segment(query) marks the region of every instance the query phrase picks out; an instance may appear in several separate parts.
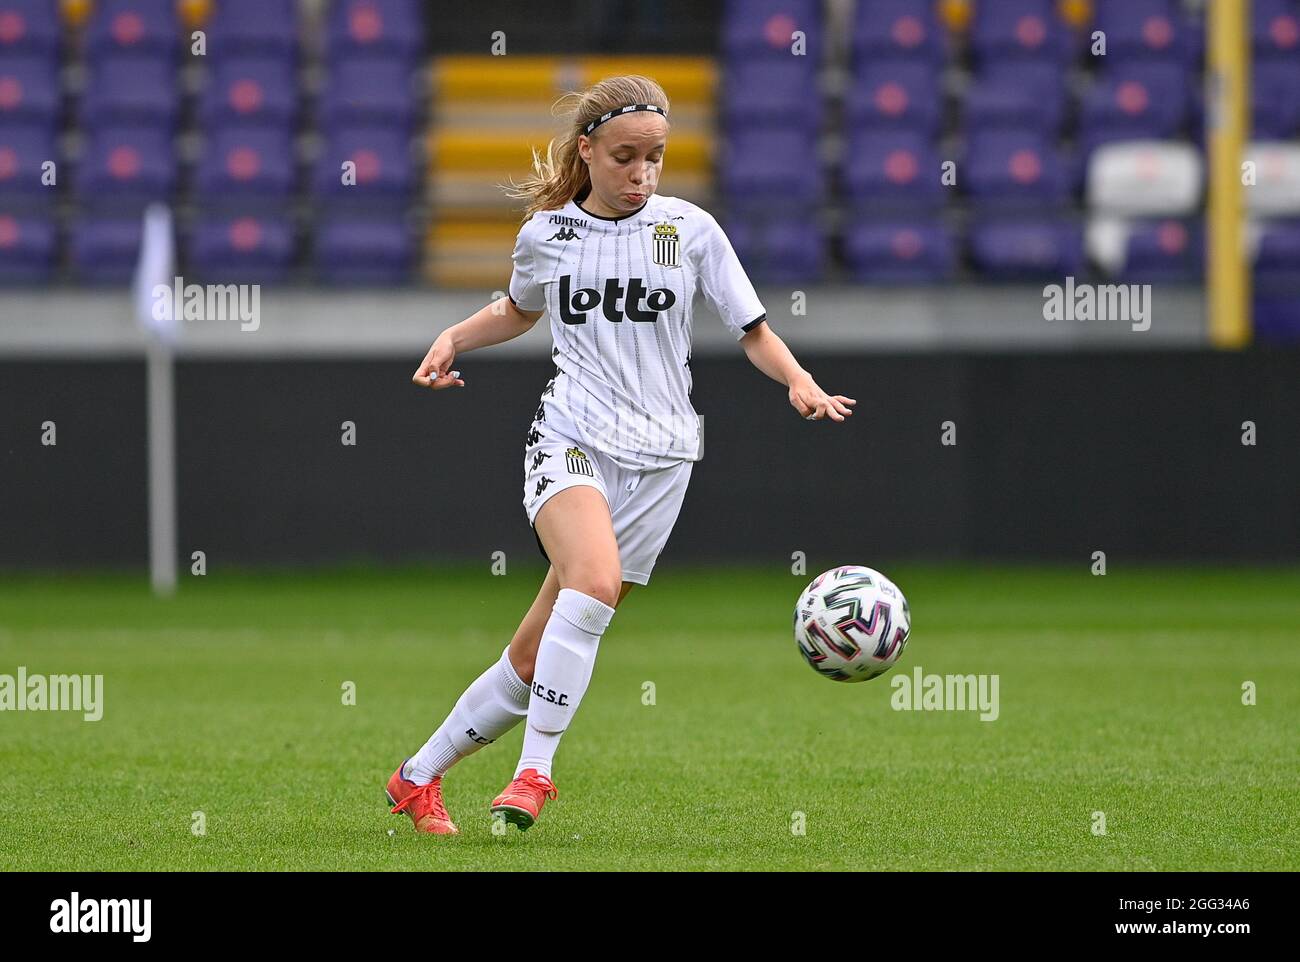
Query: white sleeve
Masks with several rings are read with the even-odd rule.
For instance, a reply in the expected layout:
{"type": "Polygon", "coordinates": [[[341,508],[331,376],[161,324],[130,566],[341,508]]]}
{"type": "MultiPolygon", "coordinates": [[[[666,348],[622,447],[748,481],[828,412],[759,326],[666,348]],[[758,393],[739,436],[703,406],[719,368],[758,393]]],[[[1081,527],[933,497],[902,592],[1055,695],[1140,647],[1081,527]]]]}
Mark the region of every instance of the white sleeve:
{"type": "Polygon", "coordinates": [[[546,306],[544,290],[535,275],[535,261],[532,243],[531,219],[520,228],[512,257],[513,263],[513,271],[509,284],[508,293],[513,303],[521,309],[531,311],[543,311],[546,306]]]}
{"type": "Polygon", "coordinates": [[[698,283],[705,298],[737,340],[766,319],[765,311],[728,238],[714,217],[706,212],[702,212],[705,231],[699,250],[697,265],[698,283]]]}

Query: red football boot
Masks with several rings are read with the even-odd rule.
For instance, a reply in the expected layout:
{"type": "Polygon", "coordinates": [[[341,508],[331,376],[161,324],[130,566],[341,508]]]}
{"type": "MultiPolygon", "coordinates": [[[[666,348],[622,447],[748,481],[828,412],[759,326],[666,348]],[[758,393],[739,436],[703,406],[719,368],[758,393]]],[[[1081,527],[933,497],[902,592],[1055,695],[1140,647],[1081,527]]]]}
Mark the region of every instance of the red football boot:
{"type": "Polygon", "coordinates": [[[508,822],[514,824],[521,830],[526,830],[532,826],[539,816],[546,799],[557,799],[558,791],[549,778],[530,768],[523,770],[492,803],[491,811],[495,817],[498,813],[508,822]]]}
{"type": "Polygon", "coordinates": [[[402,776],[405,760],[389,780],[386,789],[387,796],[392,805],[391,814],[404,812],[410,816],[417,832],[436,834],[459,834],[445,807],[441,795],[441,776],[424,785],[418,785],[402,776]]]}

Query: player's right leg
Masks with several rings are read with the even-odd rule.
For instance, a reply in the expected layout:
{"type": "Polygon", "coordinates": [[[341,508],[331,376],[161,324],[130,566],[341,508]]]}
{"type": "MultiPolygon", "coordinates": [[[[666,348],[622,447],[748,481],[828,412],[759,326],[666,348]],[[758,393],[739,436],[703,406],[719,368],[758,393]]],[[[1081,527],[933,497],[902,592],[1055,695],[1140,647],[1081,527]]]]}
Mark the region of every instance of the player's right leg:
{"type": "Polygon", "coordinates": [[[558,580],[559,590],[537,651],[521,757],[511,784],[492,802],[492,812],[525,830],[537,819],[545,800],[557,796],[550,775],[555,752],[580,703],[590,681],[600,640],[613,615],[622,590],[621,566],[608,503],[601,489],[591,484],[574,484],[550,496],[536,512],[534,525],[558,580]]]}

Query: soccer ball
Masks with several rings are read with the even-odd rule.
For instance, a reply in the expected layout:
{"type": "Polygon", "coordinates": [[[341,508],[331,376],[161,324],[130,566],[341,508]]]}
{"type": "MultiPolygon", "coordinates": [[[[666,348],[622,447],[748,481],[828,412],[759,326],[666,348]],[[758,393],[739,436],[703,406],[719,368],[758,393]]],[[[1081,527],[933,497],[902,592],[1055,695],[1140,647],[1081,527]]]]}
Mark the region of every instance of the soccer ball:
{"type": "Polygon", "coordinates": [[[880,572],[864,566],[848,565],[829,570],[817,576],[801,593],[794,610],[794,635],[800,654],[816,672],[834,680],[848,682],[867,681],[888,671],[902,656],[910,630],[910,614],[907,602],[900,590],[880,572]]]}

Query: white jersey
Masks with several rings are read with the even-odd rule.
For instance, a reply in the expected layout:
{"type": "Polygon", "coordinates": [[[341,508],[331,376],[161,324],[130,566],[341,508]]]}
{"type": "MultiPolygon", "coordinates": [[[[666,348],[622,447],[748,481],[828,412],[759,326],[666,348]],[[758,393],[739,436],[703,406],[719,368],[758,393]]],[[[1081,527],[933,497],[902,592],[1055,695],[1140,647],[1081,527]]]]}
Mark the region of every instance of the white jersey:
{"type": "Polygon", "coordinates": [[[737,340],[765,319],[764,309],[724,232],[709,212],[678,198],[653,195],[639,211],[617,219],[592,215],[572,200],[560,210],[537,212],[519,229],[509,295],[520,309],[547,312],[551,325],[557,374],[544,391],[538,418],[573,425],[585,442],[629,470],[653,469],[702,458],[700,422],[688,398],[691,390],[692,298],[698,289],[737,340]]]}

